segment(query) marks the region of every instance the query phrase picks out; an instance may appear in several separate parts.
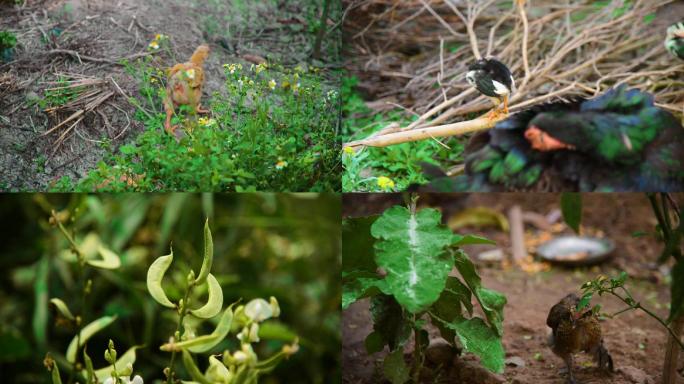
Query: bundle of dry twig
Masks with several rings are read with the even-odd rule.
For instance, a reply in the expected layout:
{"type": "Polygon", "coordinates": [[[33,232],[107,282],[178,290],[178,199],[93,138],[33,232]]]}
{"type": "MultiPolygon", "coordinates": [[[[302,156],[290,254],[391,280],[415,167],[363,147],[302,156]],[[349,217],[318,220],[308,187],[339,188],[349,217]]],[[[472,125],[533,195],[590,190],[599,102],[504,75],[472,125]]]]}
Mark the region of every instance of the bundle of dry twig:
{"type": "Polygon", "coordinates": [[[480,56],[494,56],[506,63],[516,76],[518,89],[511,99],[511,110],[516,111],[535,104],[576,95],[592,97],[622,83],[654,94],[657,106],[681,114],[684,101],[684,64],[671,56],[663,46],[665,26],[660,22],[644,23],[647,15],[666,13],[673,0],[659,1],[638,0],[627,10],[621,0],[600,9],[587,0],[581,2],[538,0],[526,5],[525,0],[515,0],[512,8],[502,13],[494,1],[456,0],[364,0],[350,4],[349,13],[364,16],[348,17],[347,26],[353,37],[351,43],[356,53],[353,64],[361,78],[371,78],[377,95],[405,95],[398,102],[409,111],[417,111],[419,119],[406,127],[391,126],[366,139],[344,144],[348,146],[383,146],[433,137],[448,136],[490,128],[493,124],[485,119],[449,124],[444,123],[462,120],[465,115],[485,111],[491,104],[464,81],[467,65],[480,56]],[[462,48],[449,53],[444,45],[457,43],[469,45],[471,50],[462,48]],[[422,52],[406,60],[407,47],[411,47],[411,53],[422,52]],[[570,18],[578,12],[585,12],[584,18],[570,18]],[[396,89],[382,89],[383,82],[396,89]]]}

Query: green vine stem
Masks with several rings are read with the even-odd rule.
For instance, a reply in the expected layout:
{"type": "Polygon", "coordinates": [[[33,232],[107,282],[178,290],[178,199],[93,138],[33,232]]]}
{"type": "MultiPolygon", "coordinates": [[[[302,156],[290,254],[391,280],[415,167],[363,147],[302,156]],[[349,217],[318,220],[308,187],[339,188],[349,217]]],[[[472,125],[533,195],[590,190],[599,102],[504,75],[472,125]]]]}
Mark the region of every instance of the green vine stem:
{"type": "Polygon", "coordinates": [[[85,256],[79,248],[72,236],[66,229],[53,208],[51,211],[51,216],[52,220],[57,227],[70,244],[72,252],[76,253],[78,260],[77,266],[78,282],[78,288],[81,294],[81,313],[76,315],[77,323],[77,351],[76,356],[70,371],[68,383],[72,384],[74,381],[79,359],[81,347],[81,334],[86,318],[86,308],[87,302],[86,297],[88,293],[86,289],[85,270],[85,256]]]}
{"type": "MultiPolygon", "coordinates": [[[[182,329],[183,324],[183,320],[187,312],[188,306],[188,301],[191,293],[195,285],[194,278],[194,273],[191,273],[192,278],[188,278],[188,285],[183,299],[179,303],[179,317],[176,331],[174,334],[174,339],[180,340],[180,333],[182,329]]],[[[169,370],[167,378],[167,384],[171,384],[173,381],[174,367],[176,356],[176,352],[175,349],[172,353],[169,364],[169,370]]]]}

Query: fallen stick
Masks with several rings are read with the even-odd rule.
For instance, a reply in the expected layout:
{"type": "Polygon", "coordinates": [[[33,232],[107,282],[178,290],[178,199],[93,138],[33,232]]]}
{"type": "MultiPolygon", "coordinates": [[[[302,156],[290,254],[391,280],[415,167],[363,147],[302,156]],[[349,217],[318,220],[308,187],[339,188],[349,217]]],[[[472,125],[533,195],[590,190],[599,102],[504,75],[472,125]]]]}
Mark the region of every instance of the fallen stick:
{"type": "Polygon", "coordinates": [[[503,114],[492,119],[486,117],[482,117],[467,121],[438,126],[420,128],[406,131],[402,131],[345,143],[342,147],[351,147],[353,148],[361,146],[384,147],[401,143],[417,141],[429,138],[456,136],[479,131],[490,129],[499,121],[504,119],[508,116],[503,114]]]}

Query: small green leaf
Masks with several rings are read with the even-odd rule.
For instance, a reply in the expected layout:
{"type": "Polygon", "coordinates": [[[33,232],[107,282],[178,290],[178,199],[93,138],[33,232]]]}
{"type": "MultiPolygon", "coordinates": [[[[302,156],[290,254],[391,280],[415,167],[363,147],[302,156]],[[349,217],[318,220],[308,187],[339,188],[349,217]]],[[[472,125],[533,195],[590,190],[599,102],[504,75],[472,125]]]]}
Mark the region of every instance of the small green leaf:
{"type": "Polygon", "coordinates": [[[71,312],[68,307],[61,299],[57,298],[54,298],[49,301],[57,308],[57,309],[62,316],[72,321],[75,321],[75,318],[71,312]]]}
{"type": "Polygon", "coordinates": [[[215,330],[210,334],[197,337],[179,342],[175,342],[167,343],[161,346],[160,350],[167,352],[178,351],[182,349],[187,349],[194,353],[202,353],[207,351],[214,347],[226,337],[230,330],[232,324],[233,316],[232,308],[234,304],[231,304],[224,312],[215,330]]]}
{"type": "MultiPolygon", "coordinates": [[[[136,349],[142,348],[139,346],[135,346],[130,348],[121,356],[116,360],[115,364],[117,368],[118,373],[121,375],[126,368],[127,365],[129,364],[133,365],[136,360],[136,349]]],[[[105,367],[94,371],[95,376],[99,382],[103,382],[110,377],[113,370],[111,364],[105,367]]],[[[85,378],[85,375],[82,371],[81,375],[85,378]]]]}
{"type": "Polygon", "coordinates": [[[116,320],[116,316],[104,316],[94,321],[87,325],[81,330],[80,335],[80,345],[77,345],[78,340],[78,336],[75,336],[70,343],[67,350],[66,355],[67,361],[71,363],[75,362],[78,348],[86,344],[87,340],[91,338],[95,334],[110,325],[114,321],[116,320]]]}
{"type": "Polygon", "coordinates": [[[291,329],[286,325],[276,320],[272,320],[260,324],[259,329],[258,335],[260,339],[271,340],[278,340],[286,342],[291,342],[297,339],[297,334],[291,329]]]}
{"type": "Polygon", "coordinates": [[[173,251],[172,248],[169,255],[158,257],[149,267],[147,275],[147,287],[150,294],[157,302],[166,307],[175,308],[175,306],[167,297],[161,285],[165,273],[173,261],[173,251]]]}
{"type": "Polygon", "coordinates": [[[86,382],[87,384],[91,384],[96,383],[96,376],[94,372],[92,361],[91,359],[88,355],[86,351],[86,347],[83,350],[83,356],[86,367],[86,382]]]}
{"type": "Polygon", "coordinates": [[[199,318],[208,319],[213,317],[219,313],[223,305],[223,295],[221,287],[216,278],[210,273],[209,273],[206,280],[208,283],[208,300],[206,304],[200,308],[194,310],[190,310],[191,314],[199,318]]]}
{"type": "Polygon", "coordinates": [[[185,349],[182,349],[182,357],[184,365],[186,369],[194,381],[198,382],[202,384],[212,384],[201,372],[194,361],[191,354],[185,349]]]}
{"type": "Polygon", "coordinates": [[[197,284],[202,284],[206,279],[211,269],[213,261],[213,242],[211,232],[208,223],[208,219],[206,219],[204,229],[204,254],[203,261],[200,272],[195,282],[197,284]]]}
{"type": "Polygon", "coordinates": [[[102,256],[102,260],[96,260],[90,259],[86,260],[86,263],[92,266],[97,268],[108,269],[116,269],[120,267],[121,263],[120,259],[118,255],[112,251],[100,245],[98,247],[98,253],[102,256]]]}
{"type": "MultiPolygon", "coordinates": [[[[52,364],[51,375],[52,383],[55,384],[62,384],[61,378],[57,362],[53,360],[52,359],[52,364]]],[[[48,357],[45,359],[51,359],[48,353],[48,357]]]]}
{"type": "Polygon", "coordinates": [[[582,197],[580,193],[574,193],[566,192],[561,195],[561,209],[564,220],[569,227],[573,229],[575,233],[579,233],[582,216],[582,197]]]}
{"type": "Polygon", "coordinates": [[[409,376],[410,370],[403,357],[403,349],[398,349],[387,355],[384,360],[383,367],[384,374],[387,379],[389,379],[392,384],[403,384],[409,381],[409,376]]]}
{"type": "Polygon", "coordinates": [[[589,304],[593,296],[593,292],[586,292],[582,297],[575,308],[579,311],[587,307],[589,304]]]}

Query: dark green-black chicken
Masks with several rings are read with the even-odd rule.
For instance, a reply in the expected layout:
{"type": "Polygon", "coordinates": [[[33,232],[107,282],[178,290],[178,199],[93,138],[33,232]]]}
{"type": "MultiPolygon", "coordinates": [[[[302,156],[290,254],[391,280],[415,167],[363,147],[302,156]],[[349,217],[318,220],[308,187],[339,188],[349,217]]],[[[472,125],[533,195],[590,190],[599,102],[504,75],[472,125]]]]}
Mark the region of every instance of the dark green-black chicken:
{"type": "Polygon", "coordinates": [[[655,106],[650,94],[621,86],[593,99],[581,99],[539,105],[518,113],[499,123],[491,130],[475,136],[466,148],[465,173],[455,177],[440,176],[433,166],[425,171],[431,183],[418,189],[442,191],[638,191],[684,191],[684,129],[672,114],[655,106]]]}
{"type": "Polygon", "coordinates": [[[679,22],[667,28],[667,35],[664,43],[667,50],[675,56],[679,58],[684,60],[684,22],[679,22]]]}

